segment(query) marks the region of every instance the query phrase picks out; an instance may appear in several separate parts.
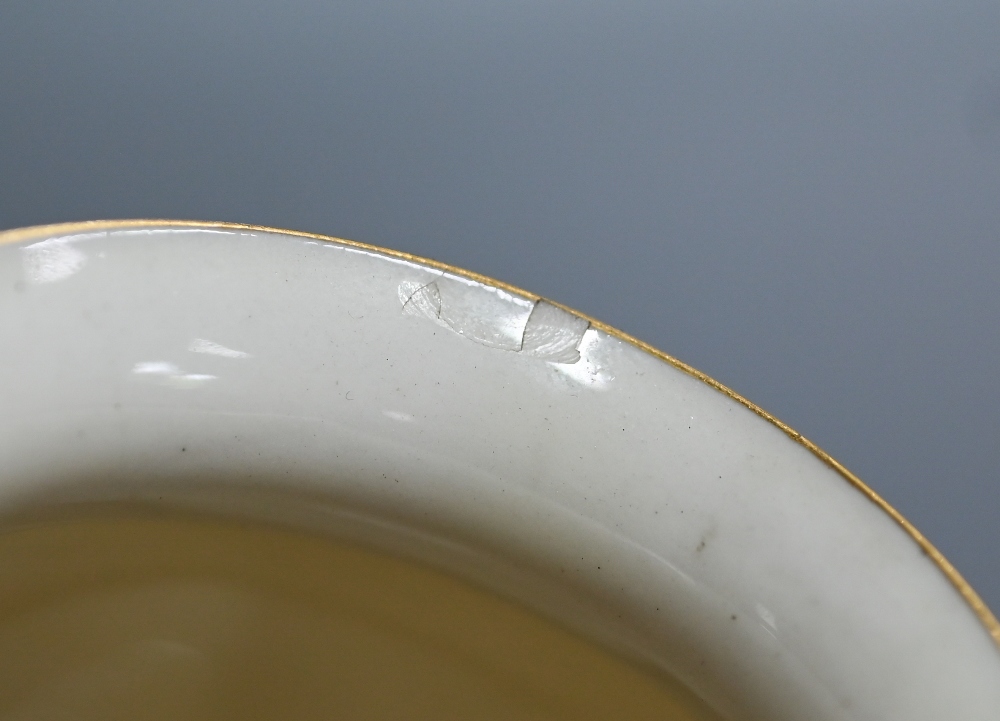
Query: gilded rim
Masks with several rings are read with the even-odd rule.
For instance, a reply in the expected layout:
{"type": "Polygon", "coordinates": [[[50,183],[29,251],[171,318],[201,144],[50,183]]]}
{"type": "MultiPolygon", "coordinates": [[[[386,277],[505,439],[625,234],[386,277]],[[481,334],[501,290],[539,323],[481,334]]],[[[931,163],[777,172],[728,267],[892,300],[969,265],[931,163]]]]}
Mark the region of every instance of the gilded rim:
{"type": "MultiPolygon", "coordinates": [[[[766,411],[704,373],[632,336],[565,305],[545,299],[566,311],[588,321],[591,326],[638,348],[709,385],[779,428],[788,436],[806,448],[879,507],[902,528],[937,566],[966,602],[998,646],[1000,646],[1000,623],[976,592],[939,550],[898,511],[855,475],[814,443],[766,411]]],[[[148,219],[71,222],[0,231],[0,245],[23,242],[46,237],[104,230],[108,231],[135,228],[197,228],[259,231],[313,239],[362,249],[428,266],[489,285],[535,301],[542,300],[541,296],[487,276],[416,255],[360,242],[313,233],[254,225],[217,221],[191,221],[148,219]]]]}

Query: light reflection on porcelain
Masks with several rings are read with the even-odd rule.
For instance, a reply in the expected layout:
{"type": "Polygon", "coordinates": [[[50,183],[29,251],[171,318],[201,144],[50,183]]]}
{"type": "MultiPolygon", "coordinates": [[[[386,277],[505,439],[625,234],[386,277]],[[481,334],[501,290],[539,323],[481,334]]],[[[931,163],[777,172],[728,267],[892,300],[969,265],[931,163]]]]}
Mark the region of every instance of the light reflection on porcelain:
{"type": "Polygon", "coordinates": [[[215,375],[199,373],[186,373],[173,363],[162,361],[148,361],[136,363],[132,370],[132,375],[149,376],[159,379],[165,385],[182,389],[194,389],[208,382],[217,379],[215,375]]]}
{"type": "Polygon", "coordinates": [[[399,422],[410,423],[414,422],[414,417],[410,414],[401,411],[391,410],[384,410],[383,415],[391,419],[399,422]]]}
{"type": "Polygon", "coordinates": [[[86,262],[88,256],[75,245],[93,236],[95,234],[82,234],[49,239],[31,244],[23,248],[23,258],[25,278],[29,283],[39,284],[57,282],[68,278],[81,270],[86,262]]]}
{"type": "Polygon", "coordinates": [[[192,352],[219,356],[228,358],[239,359],[243,359],[251,357],[249,353],[229,348],[222,345],[205,339],[195,338],[189,343],[188,350],[192,352]]]}
{"type": "Polygon", "coordinates": [[[1000,716],[1000,652],[980,620],[911,535],[818,455],[754,411],[696,376],[549,302],[433,263],[266,228],[150,222],[144,225],[107,223],[0,235],[0,313],[0,470],[0,511],[37,503],[118,497],[257,516],[358,540],[427,561],[506,593],[622,651],[677,675],[731,719],[843,721],[850,719],[996,721],[1000,716]],[[100,489],[74,479],[102,477],[100,489]],[[217,488],[205,480],[224,474],[217,488]]]}

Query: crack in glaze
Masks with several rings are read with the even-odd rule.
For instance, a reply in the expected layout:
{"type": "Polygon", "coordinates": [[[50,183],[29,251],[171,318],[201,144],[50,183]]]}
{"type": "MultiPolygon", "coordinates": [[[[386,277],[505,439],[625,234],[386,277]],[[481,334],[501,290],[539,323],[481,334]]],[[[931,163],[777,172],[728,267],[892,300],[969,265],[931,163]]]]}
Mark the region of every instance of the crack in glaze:
{"type": "Polygon", "coordinates": [[[403,314],[426,318],[462,336],[486,346],[521,353],[559,364],[574,364],[580,360],[580,346],[590,322],[543,300],[536,301],[519,298],[499,288],[442,275],[429,283],[405,281],[399,284],[397,291],[403,314]]]}

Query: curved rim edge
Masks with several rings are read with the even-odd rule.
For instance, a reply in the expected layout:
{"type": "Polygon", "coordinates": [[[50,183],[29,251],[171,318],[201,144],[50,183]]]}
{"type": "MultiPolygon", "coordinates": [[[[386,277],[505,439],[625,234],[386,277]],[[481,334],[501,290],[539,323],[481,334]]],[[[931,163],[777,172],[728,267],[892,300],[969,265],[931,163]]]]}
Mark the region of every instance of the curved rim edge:
{"type": "MultiPolygon", "coordinates": [[[[548,302],[589,322],[591,326],[640,349],[714,388],[780,429],[793,440],[806,448],[876,505],[904,530],[933,562],[962,597],[1000,649],[1000,623],[985,603],[958,571],[932,543],[896,509],[854,474],[817,445],[774,416],[708,375],[635,337],[581,312],[546,298],[548,302]]],[[[18,243],[59,234],[141,228],[197,228],[253,231],[275,233],[339,244],[409,261],[474,280],[535,301],[542,300],[541,296],[488,276],[417,255],[365,243],[316,233],[232,222],[155,219],[81,221],[51,224],[0,231],[0,245],[18,243]]]]}

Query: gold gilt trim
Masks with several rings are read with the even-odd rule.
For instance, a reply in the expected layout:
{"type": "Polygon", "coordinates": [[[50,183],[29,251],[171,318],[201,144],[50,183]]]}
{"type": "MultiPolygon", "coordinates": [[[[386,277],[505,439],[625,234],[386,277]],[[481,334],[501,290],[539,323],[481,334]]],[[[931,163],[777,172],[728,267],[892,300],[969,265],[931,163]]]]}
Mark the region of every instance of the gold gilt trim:
{"type": "MultiPolygon", "coordinates": [[[[806,448],[879,507],[910,535],[920,548],[937,566],[964,599],[996,643],[1000,646],[1000,623],[976,592],[939,550],[898,511],[850,471],[811,441],[769,413],[706,374],[630,335],[564,305],[553,303],[564,310],[590,322],[591,326],[623,341],[629,343],[709,385],[780,429],[791,438],[806,448]]],[[[414,262],[483,283],[537,301],[540,296],[487,276],[405,252],[388,249],[369,244],[307,232],[236,223],[168,220],[144,220],[85,221],[31,227],[0,232],[0,245],[68,234],[136,228],[194,228],[259,231],[302,237],[344,245],[414,262]]]]}

